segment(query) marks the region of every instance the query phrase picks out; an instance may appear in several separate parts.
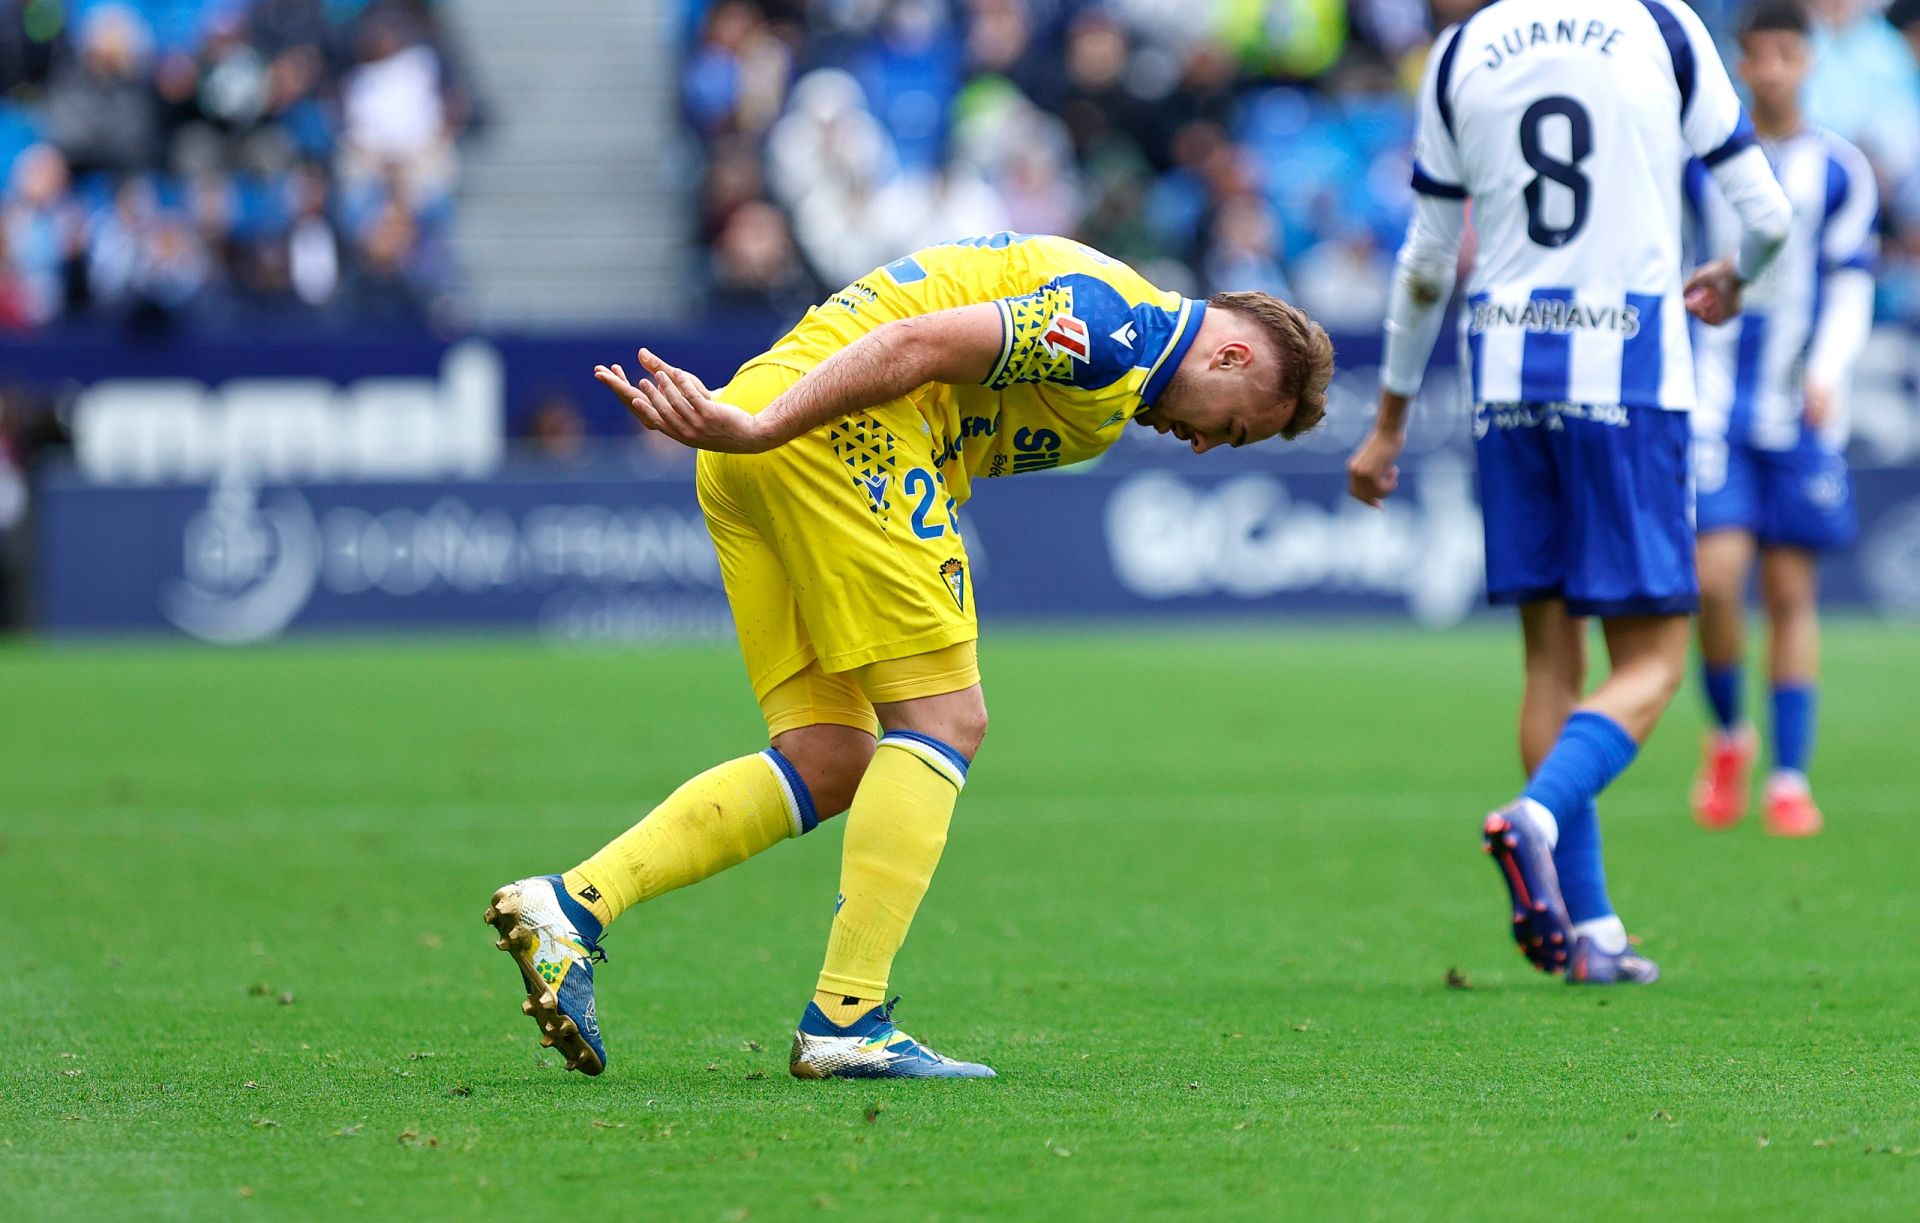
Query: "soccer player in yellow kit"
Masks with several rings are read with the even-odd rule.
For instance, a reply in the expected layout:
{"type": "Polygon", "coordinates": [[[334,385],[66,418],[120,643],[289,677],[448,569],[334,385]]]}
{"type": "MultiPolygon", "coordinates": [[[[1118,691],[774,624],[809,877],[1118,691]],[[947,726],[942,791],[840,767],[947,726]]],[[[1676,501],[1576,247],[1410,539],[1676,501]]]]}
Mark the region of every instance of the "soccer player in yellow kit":
{"type": "Polygon", "coordinates": [[[827,300],[717,392],[642,349],[636,380],[617,364],[594,372],[646,426],[699,449],[697,482],[755,696],[766,718],[771,747],[716,766],[685,784],[631,829],[565,875],[524,878],[498,889],[485,915],[519,965],[529,994],[523,1006],[575,1069],[598,1075],[607,1063],[594,1004],[592,966],[604,928],[632,906],[709,877],[847,810],[839,900],[817,989],[796,1030],[790,1069],[796,1077],[987,1077],[989,1068],[942,1057],[896,1028],[885,999],[892,962],[939,861],[957,798],[987,727],[970,575],[955,513],[979,478],[1050,469],[1102,453],[1131,421],[1177,435],[1196,452],[1300,435],[1321,420],[1334,357],[1326,333],[1297,308],[1262,293],[1219,293],[1203,303],[1160,290],[1123,264],[1063,237],[1001,234],[929,247],[877,269],[827,300]]]}

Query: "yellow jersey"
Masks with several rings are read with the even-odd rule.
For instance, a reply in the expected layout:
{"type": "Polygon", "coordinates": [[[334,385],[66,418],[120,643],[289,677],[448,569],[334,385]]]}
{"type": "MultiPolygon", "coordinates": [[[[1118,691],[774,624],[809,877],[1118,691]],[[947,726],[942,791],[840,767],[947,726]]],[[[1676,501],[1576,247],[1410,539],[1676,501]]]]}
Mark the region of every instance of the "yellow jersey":
{"type": "Polygon", "coordinates": [[[752,365],[771,364],[805,372],[885,322],[971,304],[994,303],[1000,312],[1003,344],[989,379],[980,385],[928,384],[909,397],[928,427],[940,476],[954,502],[965,503],[972,479],[1044,470],[1089,459],[1110,447],[1133,417],[1156,401],[1195,338],[1206,304],[1161,290],[1124,264],[1080,243],[1056,236],[1001,233],[927,247],[873,271],[815,308],[752,365]]]}

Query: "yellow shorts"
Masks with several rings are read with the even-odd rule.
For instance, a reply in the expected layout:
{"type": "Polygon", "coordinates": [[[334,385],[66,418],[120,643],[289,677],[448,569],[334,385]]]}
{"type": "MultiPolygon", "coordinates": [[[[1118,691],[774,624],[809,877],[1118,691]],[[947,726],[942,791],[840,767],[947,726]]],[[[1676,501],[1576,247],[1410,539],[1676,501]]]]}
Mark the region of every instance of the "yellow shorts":
{"type": "MultiPolygon", "coordinates": [[[[904,398],[835,423],[761,455],[699,454],[697,486],[756,698],[773,733],[820,722],[876,728],[870,703],[910,699],[964,689],[979,681],[972,648],[978,634],[967,558],[924,421],[912,403],[904,398]]],[[[716,397],[750,411],[763,409],[803,375],[798,371],[764,364],[745,367],[716,397]]]]}

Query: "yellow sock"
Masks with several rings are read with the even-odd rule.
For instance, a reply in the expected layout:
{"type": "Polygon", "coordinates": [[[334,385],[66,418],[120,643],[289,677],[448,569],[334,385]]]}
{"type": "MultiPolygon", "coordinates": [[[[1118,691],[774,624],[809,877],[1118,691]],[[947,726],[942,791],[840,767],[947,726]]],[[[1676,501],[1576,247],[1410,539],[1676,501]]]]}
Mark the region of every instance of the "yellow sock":
{"type": "Polygon", "coordinates": [[[839,901],[817,990],[836,1003],[841,1019],[823,1003],[829,1018],[842,1025],[884,997],[892,964],[939,861],[956,801],[965,780],[967,763],[954,749],[928,736],[896,731],[884,735],[859,785],[847,818],[839,901]],[[837,1000],[850,997],[867,1004],[858,1010],[837,1000]]]}
{"type": "Polygon", "coordinates": [[[845,995],[837,991],[825,991],[817,990],[813,1000],[830,1022],[841,1027],[846,1027],[881,1003],[880,997],[868,998],[845,995]]]}
{"type": "Polygon", "coordinates": [[[605,925],[630,907],[711,876],[748,859],[784,839],[811,830],[817,822],[810,795],[794,767],[774,749],[719,765],[685,783],[637,824],[563,877],[563,885],[605,925]]]}

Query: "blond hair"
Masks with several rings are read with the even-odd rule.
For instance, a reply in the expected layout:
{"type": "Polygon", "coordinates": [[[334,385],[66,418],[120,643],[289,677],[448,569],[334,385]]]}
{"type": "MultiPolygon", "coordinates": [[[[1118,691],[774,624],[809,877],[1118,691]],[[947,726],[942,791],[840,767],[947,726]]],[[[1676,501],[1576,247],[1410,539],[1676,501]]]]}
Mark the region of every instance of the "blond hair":
{"type": "Polygon", "coordinates": [[[1334,351],[1327,332],[1298,307],[1261,291],[1219,292],[1207,298],[1208,307],[1228,310],[1259,322],[1280,355],[1280,399],[1294,403],[1293,415],[1280,434],[1289,441],[1314,428],[1325,417],[1326,391],[1334,369],[1334,351]]]}

